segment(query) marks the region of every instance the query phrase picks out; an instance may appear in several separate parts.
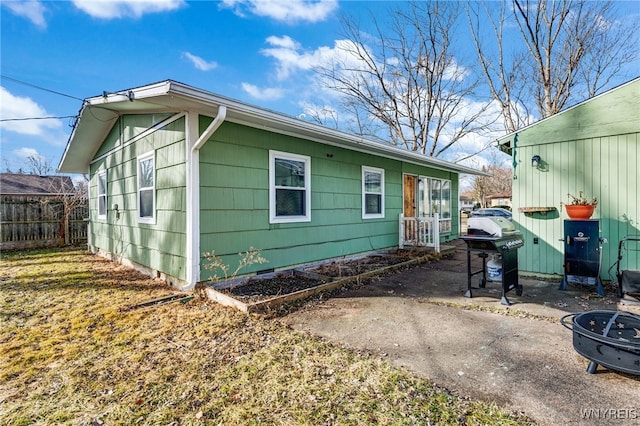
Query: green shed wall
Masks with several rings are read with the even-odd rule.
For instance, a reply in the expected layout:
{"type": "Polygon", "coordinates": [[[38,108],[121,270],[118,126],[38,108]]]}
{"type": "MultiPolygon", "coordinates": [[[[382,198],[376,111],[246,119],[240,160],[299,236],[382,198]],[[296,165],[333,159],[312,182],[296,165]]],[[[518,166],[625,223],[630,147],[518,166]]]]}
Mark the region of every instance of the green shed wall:
{"type": "Polygon", "coordinates": [[[150,134],[131,143],[131,139],[169,115],[142,115],[138,116],[124,116],[114,125],[90,167],[90,243],[93,249],[99,249],[185,281],[186,247],[186,204],[185,119],[181,118],[150,134]],[[137,157],[151,151],[155,153],[156,224],[138,223],[137,196],[137,157]],[[101,170],[107,170],[107,219],[98,219],[97,176],[101,170]],[[110,207],[115,203],[119,208],[119,218],[110,207]]]}
{"type": "MultiPolygon", "coordinates": [[[[524,233],[526,240],[525,246],[519,251],[519,267],[521,271],[545,274],[563,274],[564,246],[562,241],[564,222],[568,218],[560,202],[568,202],[567,193],[576,195],[582,190],[588,198],[597,197],[599,202],[592,219],[600,219],[601,236],[607,239],[602,251],[601,279],[615,279],[615,267],[608,272],[617,259],[618,241],[627,235],[640,235],[640,202],[638,196],[640,192],[640,79],[638,81],[603,95],[556,116],[550,118],[519,132],[516,151],[517,166],[513,183],[513,202],[514,220],[524,233]],[[526,215],[517,209],[526,207],[555,207],[555,211],[546,214],[536,213],[526,215]],[[541,156],[543,163],[539,169],[531,167],[531,157],[536,154],[541,156]],[[539,245],[532,242],[539,237],[539,245]]],[[[640,251],[630,251],[624,254],[628,269],[640,269],[640,251]]]]}
{"type": "MultiPolygon", "coordinates": [[[[398,246],[398,218],[403,208],[402,191],[402,174],[409,173],[451,179],[454,211],[457,216],[457,198],[458,174],[451,173],[388,159],[226,122],[214,134],[200,151],[201,252],[213,252],[234,269],[239,259],[237,254],[253,247],[262,250],[269,264],[255,265],[243,273],[273,268],[277,269],[332,258],[398,246]],[[269,149],[311,157],[311,222],[269,224],[269,149]],[[385,217],[381,219],[362,219],[362,197],[361,170],[362,165],[385,169],[385,217]]],[[[203,116],[200,126],[201,133],[211,120],[203,116]]],[[[201,280],[207,279],[211,273],[202,265],[201,280]]],[[[453,220],[453,234],[458,232],[456,216],[453,220]]]]}

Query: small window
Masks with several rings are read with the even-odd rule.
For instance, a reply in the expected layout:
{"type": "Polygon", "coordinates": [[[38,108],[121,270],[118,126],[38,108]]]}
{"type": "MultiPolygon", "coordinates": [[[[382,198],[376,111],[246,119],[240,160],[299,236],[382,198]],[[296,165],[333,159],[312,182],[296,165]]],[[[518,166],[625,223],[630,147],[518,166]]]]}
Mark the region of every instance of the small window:
{"type": "Polygon", "coordinates": [[[107,215],[107,180],[106,171],[102,171],[97,174],[98,180],[98,219],[106,219],[107,215]]]}
{"type": "Polygon", "coordinates": [[[137,170],[138,176],[137,180],[138,188],[138,216],[139,222],[148,223],[155,223],[155,172],[154,157],[153,152],[148,154],[138,157],[138,166],[137,170]]]}
{"type": "Polygon", "coordinates": [[[270,208],[270,223],[303,222],[311,221],[311,190],[310,157],[274,151],[270,151],[269,184],[270,208]]]}
{"type": "Polygon", "coordinates": [[[376,168],[362,166],[362,215],[363,219],[374,218],[384,218],[384,170],[376,168]]]}

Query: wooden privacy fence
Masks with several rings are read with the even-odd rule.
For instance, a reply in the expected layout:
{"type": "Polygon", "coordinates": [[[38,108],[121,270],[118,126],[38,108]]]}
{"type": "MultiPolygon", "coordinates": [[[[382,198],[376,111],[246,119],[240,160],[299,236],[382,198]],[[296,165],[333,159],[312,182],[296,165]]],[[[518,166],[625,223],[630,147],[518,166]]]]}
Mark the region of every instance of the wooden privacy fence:
{"type": "Polygon", "coordinates": [[[79,205],[75,203],[65,203],[60,196],[1,196],[0,213],[1,235],[0,249],[7,250],[81,244],[87,242],[87,233],[88,221],[84,219],[89,216],[88,203],[84,202],[79,205]]]}

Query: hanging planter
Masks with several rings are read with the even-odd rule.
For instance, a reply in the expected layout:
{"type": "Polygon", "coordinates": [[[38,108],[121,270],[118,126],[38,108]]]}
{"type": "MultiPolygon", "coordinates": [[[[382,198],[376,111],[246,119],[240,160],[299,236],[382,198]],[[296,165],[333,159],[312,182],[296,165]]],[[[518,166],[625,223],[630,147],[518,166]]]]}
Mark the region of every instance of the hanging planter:
{"type": "Polygon", "coordinates": [[[583,191],[579,191],[579,196],[574,196],[568,193],[569,203],[562,203],[565,207],[568,217],[573,220],[586,220],[591,218],[597,205],[598,201],[595,197],[590,200],[583,196],[583,191]]]}

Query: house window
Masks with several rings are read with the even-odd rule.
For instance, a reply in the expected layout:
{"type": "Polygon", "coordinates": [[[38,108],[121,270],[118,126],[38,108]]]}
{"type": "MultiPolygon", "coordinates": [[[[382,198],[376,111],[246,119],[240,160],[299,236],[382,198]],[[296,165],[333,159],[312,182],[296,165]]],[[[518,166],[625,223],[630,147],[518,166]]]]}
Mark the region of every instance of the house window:
{"type": "Polygon", "coordinates": [[[381,169],[363,166],[362,169],[362,215],[363,219],[374,218],[384,218],[384,170],[381,169]]]}
{"type": "Polygon", "coordinates": [[[107,215],[107,180],[106,171],[102,171],[97,174],[98,180],[98,219],[106,219],[107,215]]]}
{"type": "Polygon", "coordinates": [[[311,190],[310,157],[274,151],[270,151],[269,184],[270,210],[270,223],[303,222],[309,222],[311,218],[311,190]]]}
{"type": "Polygon", "coordinates": [[[148,223],[155,223],[155,168],[153,152],[138,157],[138,165],[137,170],[138,176],[137,180],[138,188],[138,216],[139,222],[148,223]]]}
{"type": "Polygon", "coordinates": [[[451,181],[433,178],[420,177],[419,188],[419,216],[432,216],[437,212],[441,218],[451,218],[451,181]]]}

